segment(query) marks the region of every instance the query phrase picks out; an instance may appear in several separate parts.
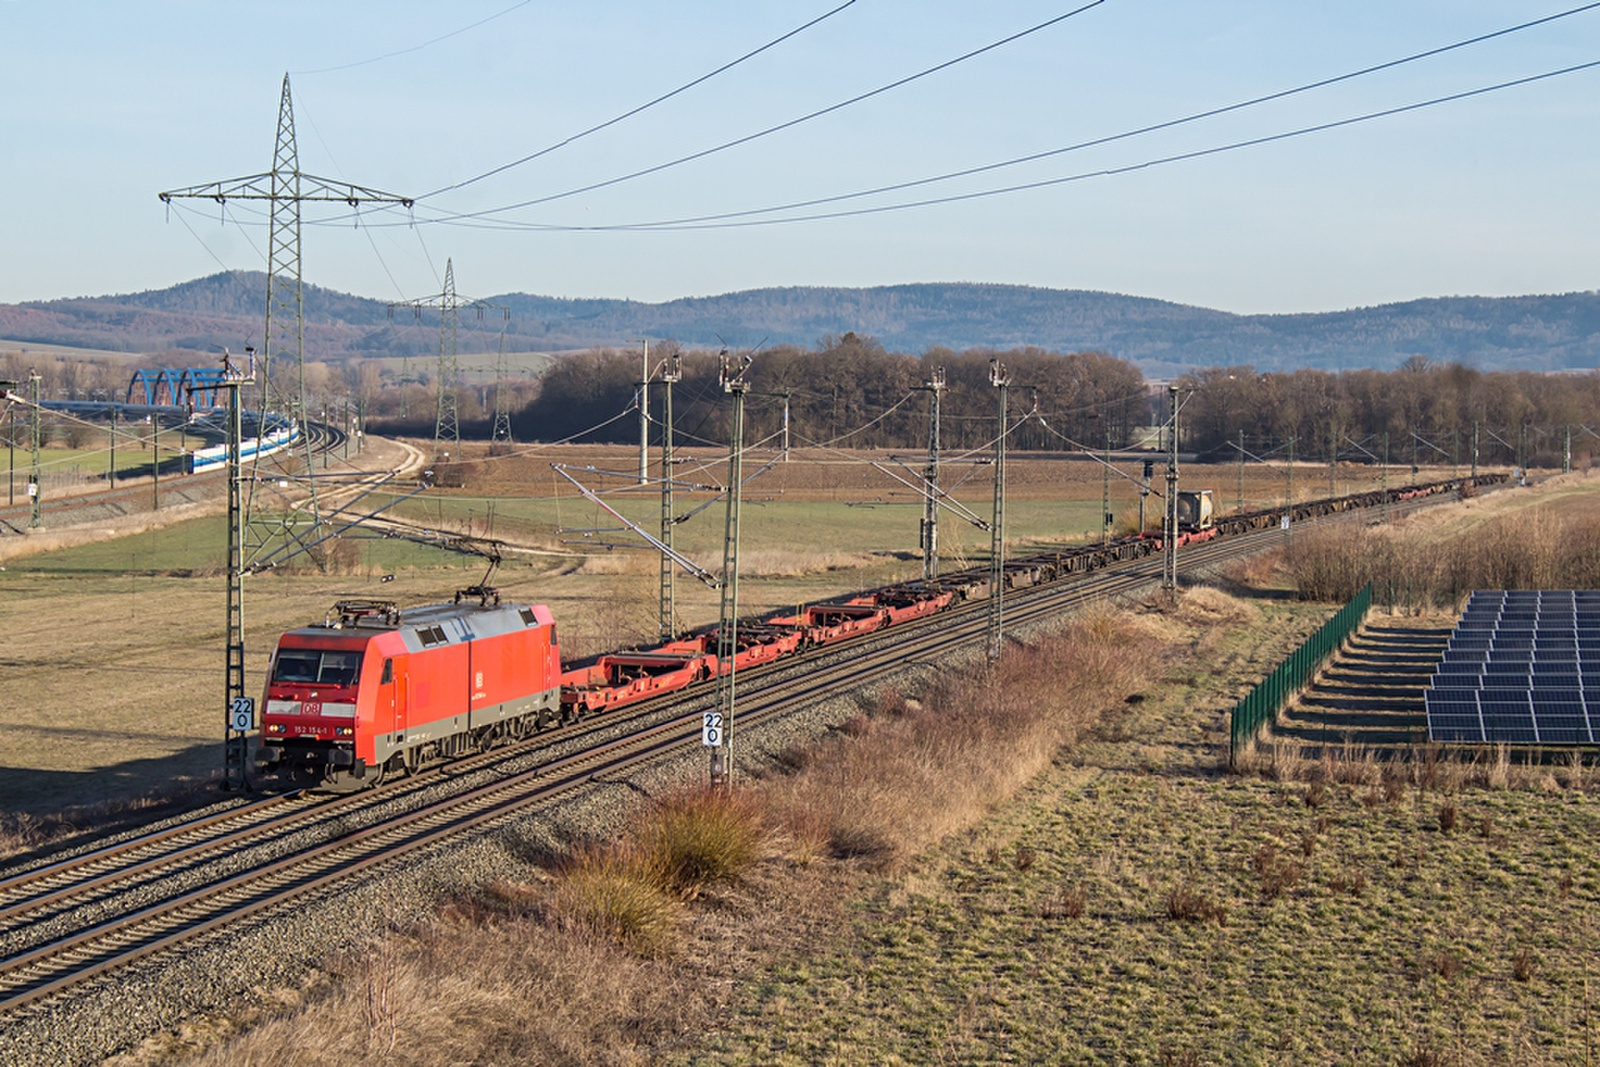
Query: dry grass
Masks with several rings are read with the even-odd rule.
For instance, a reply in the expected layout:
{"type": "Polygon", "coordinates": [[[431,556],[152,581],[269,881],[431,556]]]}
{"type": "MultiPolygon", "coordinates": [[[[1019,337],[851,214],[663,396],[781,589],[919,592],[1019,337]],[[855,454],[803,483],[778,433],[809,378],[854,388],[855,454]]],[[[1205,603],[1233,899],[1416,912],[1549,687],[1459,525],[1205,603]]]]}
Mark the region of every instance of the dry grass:
{"type": "Polygon", "coordinates": [[[871,555],[836,551],[811,551],[781,548],[764,548],[742,552],[740,558],[740,575],[764,578],[796,578],[832,572],[854,570],[871,565],[876,560],[871,555]]]}
{"type": "Polygon", "coordinates": [[[1445,750],[1429,745],[1406,747],[1385,757],[1371,747],[1350,743],[1334,746],[1306,744],[1268,734],[1254,740],[1240,754],[1233,769],[1237,774],[1280,782],[1306,783],[1304,799],[1307,806],[1317,807],[1328,794],[1326,787],[1333,784],[1366,786],[1361,799],[1370,807],[1392,806],[1400,800],[1405,789],[1414,788],[1448,794],[1471,788],[1583,794],[1596,785],[1591,766],[1582,750],[1573,750],[1551,767],[1535,758],[1519,758],[1509,745],[1501,744],[1480,748],[1453,748],[1445,750]]]}
{"type": "Polygon", "coordinates": [[[0,812],[0,860],[61,843],[82,835],[102,835],[209,804],[214,802],[218,773],[170,783],[166,788],[136,795],[118,796],[74,806],[66,810],[37,813],[27,811],[0,812]]]}
{"type": "Polygon", "coordinates": [[[980,672],[973,681],[949,676],[914,704],[892,697],[880,702],[880,714],[861,719],[811,756],[803,773],[770,781],[766,793],[779,822],[791,822],[802,815],[826,823],[833,853],[888,864],[972,823],[1042,770],[1062,748],[1076,743],[1106,708],[1120,702],[1136,684],[1144,663],[1135,643],[1136,628],[1129,621],[1101,608],[1073,621],[1061,637],[1011,651],[997,668],[980,672]]]}
{"type": "Polygon", "coordinates": [[[425,930],[389,932],[366,950],[334,961],[327,985],[304,996],[269,997],[245,1018],[214,1027],[219,1035],[249,1024],[248,1038],[201,1053],[206,1033],[148,1043],[133,1060],[140,1062],[170,1062],[187,1054],[210,1064],[247,1063],[254,1067],[295,1067],[308,1063],[369,1062],[406,1065],[483,1063],[624,1064],[643,1062],[625,1051],[641,1044],[671,1047],[707,1023],[692,985],[652,961],[579,930],[542,929],[532,938],[518,920],[497,916],[445,917],[425,930]],[[285,1014],[281,1007],[307,1005],[285,1014]]]}
{"type": "Polygon", "coordinates": [[[1472,515],[1471,521],[1460,521],[1472,504],[1441,508],[1423,518],[1387,526],[1341,526],[1310,530],[1298,536],[1283,554],[1283,563],[1303,598],[1331,602],[1348,601],[1370,580],[1381,602],[1402,604],[1414,610],[1452,608],[1472,589],[1596,588],[1600,583],[1600,503],[1589,493],[1573,499],[1572,484],[1563,479],[1536,498],[1540,505],[1509,512],[1472,515]],[[1459,521],[1445,526],[1452,514],[1459,521]]]}
{"type": "Polygon", "coordinates": [[[674,947],[683,912],[680,898],[670,890],[671,873],[659,853],[626,841],[622,845],[580,847],[559,871],[559,885],[551,908],[558,922],[610,940],[647,956],[664,955],[674,947]]]}
{"type": "Polygon", "coordinates": [[[647,814],[633,837],[661,875],[663,887],[691,899],[707,884],[732,881],[748,870],[758,857],[764,835],[764,814],[758,798],[749,792],[702,787],[669,797],[647,814]]]}
{"type": "Polygon", "coordinates": [[[1166,912],[1169,918],[1182,922],[1211,922],[1222,926],[1227,920],[1227,908],[1187,881],[1183,881],[1171,888],[1166,895],[1166,912]]]}

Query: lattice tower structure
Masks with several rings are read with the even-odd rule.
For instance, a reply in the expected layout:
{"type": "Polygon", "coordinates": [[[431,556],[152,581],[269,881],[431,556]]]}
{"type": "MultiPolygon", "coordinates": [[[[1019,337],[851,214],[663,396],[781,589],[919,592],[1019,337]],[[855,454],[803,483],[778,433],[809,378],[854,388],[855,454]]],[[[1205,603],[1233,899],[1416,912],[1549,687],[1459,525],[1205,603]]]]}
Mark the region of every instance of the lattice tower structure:
{"type": "MultiPolygon", "coordinates": [[[[304,174],[299,168],[290,79],[286,72],[282,82],[272,171],[247,177],[210,182],[158,193],[163,203],[186,199],[208,199],[226,207],[228,200],[265,201],[270,205],[265,326],[259,376],[260,386],[256,434],[267,433],[275,411],[304,422],[306,408],[304,388],[304,297],[301,246],[301,204],[308,202],[340,202],[358,211],[364,205],[412,207],[411,198],[345,182],[304,174]],[[280,364],[292,354],[294,363],[287,371],[280,364]]],[[[251,459],[244,508],[247,531],[247,568],[270,555],[309,543],[322,522],[312,470],[310,435],[303,434],[303,455],[310,492],[309,507],[284,507],[273,517],[255,499],[261,485],[259,452],[251,459]],[[308,514],[309,524],[297,517],[308,514]]]]}
{"type": "MultiPolygon", "coordinates": [[[[410,307],[419,315],[423,309],[437,309],[440,314],[440,333],[434,449],[435,460],[451,446],[459,452],[459,379],[458,334],[460,311],[464,309],[474,311],[481,318],[485,311],[499,311],[509,322],[509,308],[480,300],[460,297],[456,290],[453,269],[453,260],[447,259],[443,288],[440,293],[414,300],[395,303],[389,307],[410,307]]],[[[506,431],[509,439],[509,417],[506,431]]]]}

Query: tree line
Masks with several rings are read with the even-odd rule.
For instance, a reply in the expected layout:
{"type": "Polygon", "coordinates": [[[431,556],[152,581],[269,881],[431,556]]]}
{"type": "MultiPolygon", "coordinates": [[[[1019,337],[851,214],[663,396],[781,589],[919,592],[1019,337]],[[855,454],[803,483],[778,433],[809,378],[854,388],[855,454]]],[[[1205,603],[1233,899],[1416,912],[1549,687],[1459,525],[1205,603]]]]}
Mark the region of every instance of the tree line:
{"type": "MultiPolygon", "coordinates": [[[[975,448],[993,440],[997,431],[997,396],[990,379],[991,359],[1004,364],[1009,374],[1007,424],[1014,426],[1014,447],[1063,450],[1066,438],[1100,446],[1109,432],[1116,447],[1129,443],[1148,419],[1148,388],[1137,366],[1101,353],[1056,353],[1034,348],[954,351],[937,347],[920,356],[892,353],[870,337],[850,333],[823,339],[814,347],[781,346],[753,353],[747,373],[746,444],[779,436],[787,399],[792,445],[836,444],[841,447],[920,448],[928,441],[928,386],[942,367],[946,385],[941,398],[941,437],[944,448],[975,448]],[[1044,419],[1024,419],[1032,411],[1044,419]]],[[[640,352],[600,349],[563,357],[543,376],[539,397],[513,416],[513,432],[519,440],[565,440],[620,443],[638,440],[636,419],[615,417],[634,404],[644,368],[640,352]]],[[[681,378],[674,388],[674,427],[681,443],[727,443],[730,408],[719,380],[720,360],[716,354],[698,351],[681,354],[681,378]]],[[[676,349],[664,345],[651,348],[652,380],[658,363],[676,349]]],[[[662,395],[658,379],[652,386],[652,415],[659,415],[662,395]]]]}
{"type": "MultiPolygon", "coordinates": [[[[1600,452],[1600,374],[1489,371],[1413,357],[1396,370],[1258,372],[1251,364],[1211,368],[1179,377],[1181,447],[1210,459],[1236,460],[1241,435],[1250,454],[1285,459],[1292,441],[1297,460],[1371,460],[1387,450],[1390,463],[1469,464],[1475,429],[1480,463],[1558,467],[1570,433],[1573,455],[1581,459],[1600,452]]],[[[1033,450],[1138,446],[1148,427],[1166,419],[1166,391],[1149,383],[1133,363],[1098,352],[1058,352],[1035,348],[953,350],[936,346],[919,356],[892,352],[870,336],[850,332],[807,347],[784,345],[754,352],[747,373],[746,444],[779,436],[787,400],[792,445],[919,449],[927,442],[930,381],[942,369],[941,439],[945,449],[982,448],[996,436],[996,391],[990,383],[991,359],[1007,366],[1010,448],[1033,450]]],[[[634,407],[643,370],[640,351],[599,348],[558,358],[541,379],[510,382],[513,433],[517,440],[634,443],[639,437],[634,407]]],[[[426,369],[402,383],[368,360],[305,364],[309,411],[350,401],[362,404],[380,432],[432,433],[436,387],[426,369]]],[[[121,399],[134,366],[195,364],[195,353],[170,351],[127,362],[8,350],[0,353],[0,377],[23,381],[36,370],[46,399],[121,399]]],[[[681,379],[674,389],[674,433],[684,443],[727,444],[730,407],[720,383],[718,354],[698,349],[681,353],[681,379]]],[[[488,437],[494,401],[492,384],[462,382],[459,416],[464,437],[488,437]]],[[[663,398],[659,367],[679,346],[662,341],[651,345],[651,413],[659,420],[663,398]]]]}
{"type": "Polygon", "coordinates": [[[1480,462],[1560,467],[1569,431],[1574,455],[1592,455],[1600,443],[1600,374],[1483,372],[1461,365],[1411,357],[1396,371],[1357,370],[1334,373],[1309,368],[1288,373],[1258,373],[1249,365],[1213,368],[1180,377],[1177,384],[1184,399],[1180,425],[1183,447],[1214,458],[1236,459],[1239,434],[1244,432],[1249,452],[1273,451],[1281,458],[1292,438],[1296,457],[1311,460],[1367,460],[1387,447],[1390,463],[1469,464],[1475,434],[1480,462]]]}

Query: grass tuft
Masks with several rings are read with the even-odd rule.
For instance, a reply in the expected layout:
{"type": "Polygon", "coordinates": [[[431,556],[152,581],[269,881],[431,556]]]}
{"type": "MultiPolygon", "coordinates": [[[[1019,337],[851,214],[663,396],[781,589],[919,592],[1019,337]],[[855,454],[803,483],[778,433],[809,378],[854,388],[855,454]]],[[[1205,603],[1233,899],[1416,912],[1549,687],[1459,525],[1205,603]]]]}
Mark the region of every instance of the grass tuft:
{"type": "Polygon", "coordinates": [[[670,797],[647,816],[637,835],[637,841],[651,868],[660,873],[662,888],[692,898],[707,884],[734,880],[755,862],[765,833],[761,808],[751,794],[738,790],[704,787],[670,797]]]}
{"type": "Polygon", "coordinates": [[[1448,1062],[1444,1056],[1423,1044],[1402,1057],[1399,1062],[1404,1067],[1443,1067],[1448,1062]]]}
{"type": "Polygon", "coordinates": [[[1301,881],[1305,873],[1304,867],[1299,863],[1282,856],[1275,845],[1269,843],[1261,846],[1253,857],[1252,866],[1257,876],[1263,897],[1268,900],[1277,900],[1301,881]]]}
{"type": "Polygon", "coordinates": [[[1042,918],[1052,919],[1056,918],[1079,919],[1086,913],[1088,896],[1086,888],[1081,885],[1061,885],[1040,909],[1042,918]]]}
{"type": "Polygon", "coordinates": [[[1433,974],[1446,981],[1452,981],[1461,975],[1465,965],[1459,955],[1443,950],[1436,950],[1425,957],[1423,963],[1423,972],[1433,974]]]}
{"type": "Polygon", "coordinates": [[[1358,868],[1343,868],[1336,871],[1329,879],[1329,888],[1337,893],[1346,894],[1353,896],[1361,896],[1366,892],[1368,881],[1366,874],[1358,868]]]}
{"type": "Polygon", "coordinates": [[[1225,906],[1205,895],[1187,882],[1181,882],[1168,891],[1166,901],[1167,917],[1180,922],[1214,922],[1219,925],[1225,924],[1227,913],[1225,906]]]}
{"type": "Polygon", "coordinates": [[[658,857],[628,845],[579,847],[563,867],[554,902],[555,913],[569,924],[617,942],[645,956],[667,955],[675,945],[683,911],[682,903],[666,888],[669,878],[658,857]]]}

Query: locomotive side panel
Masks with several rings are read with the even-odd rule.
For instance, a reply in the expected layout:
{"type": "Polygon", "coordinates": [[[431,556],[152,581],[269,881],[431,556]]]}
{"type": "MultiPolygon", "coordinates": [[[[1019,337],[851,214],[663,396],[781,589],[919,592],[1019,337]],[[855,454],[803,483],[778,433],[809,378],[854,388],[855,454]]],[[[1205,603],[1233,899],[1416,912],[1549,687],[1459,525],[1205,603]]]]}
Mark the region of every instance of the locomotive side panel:
{"type": "Polygon", "coordinates": [[[551,711],[559,706],[559,676],[551,673],[552,629],[549,625],[527,625],[513,614],[514,629],[476,637],[471,643],[470,728],[474,730],[509,719],[551,711]]]}
{"type": "Polygon", "coordinates": [[[397,704],[394,731],[374,736],[375,755],[380,762],[405,749],[417,747],[467,730],[469,713],[470,651],[466,640],[439,645],[421,652],[409,652],[406,656],[406,698],[403,704],[397,704]]]}

